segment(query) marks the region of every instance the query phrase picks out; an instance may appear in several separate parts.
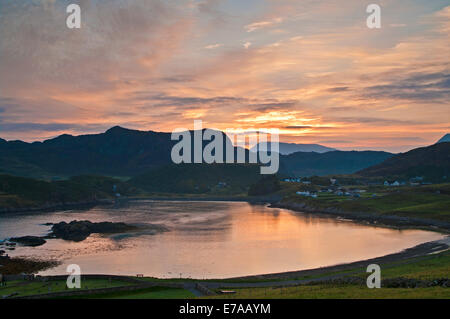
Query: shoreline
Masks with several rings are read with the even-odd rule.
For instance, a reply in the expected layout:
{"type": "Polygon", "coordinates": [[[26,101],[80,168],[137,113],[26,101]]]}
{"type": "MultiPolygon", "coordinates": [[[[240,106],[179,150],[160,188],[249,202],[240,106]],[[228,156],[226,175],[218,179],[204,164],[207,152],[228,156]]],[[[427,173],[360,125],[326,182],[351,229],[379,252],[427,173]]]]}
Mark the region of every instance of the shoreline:
{"type": "Polygon", "coordinates": [[[358,261],[333,265],[310,269],[266,274],[255,275],[236,277],[224,279],[225,280],[234,280],[238,281],[251,280],[283,280],[297,278],[305,276],[311,276],[324,274],[330,272],[339,272],[349,270],[349,271],[359,267],[366,267],[370,264],[379,264],[380,266],[387,263],[400,262],[404,261],[405,262],[414,258],[426,256],[443,252],[450,249],[450,236],[446,236],[445,238],[440,240],[427,242],[408,248],[396,253],[389,254],[382,256],[358,261]]]}
{"type": "Polygon", "coordinates": [[[399,230],[414,229],[431,231],[446,234],[450,234],[450,223],[442,221],[436,220],[390,215],[377,215],[369,213],[347,212],[332,208],[319,209],[304,204],[298,203],[290,204],[277,202],[279,203],[270,203],[268,207],[287,209],[294,212],[305,213],[320,216],[331,217],[336,219],[352,221],[359,224],[379,227],[399,229],[399,230]]]}
{"type": "Polygon", "coordinates": [[[49,204],[41,206],[33,207],[11,208],[0,208],[0,216],[4,214],[26,213],[37,212],[52,212],[62,210],[69,210],[76,209],[91,208],[96,206],[103,205],[114,204],[114,200],[105,199],[103,200],[89,201],[83,202],[65,203],[61,203],[49,204]]]}
{"type": "Polygon", "coordinates": [[[359,224],[373,226],[398,229],[413,229],[433,231],[445,234],[450,234],[450,222],[412,217],[408,217],[393,215],[377,215],[372,213],[362,212],[351,212],[343,211],[333,208],[317,208],[301,203],[282,203],[280,196],[262,196],[258,197],[232,196],[225,196],[209,197],[201,196],[197,197],[167,196],[148,196],[146,197],[126,197],[116,200],[106,199],[86,202],[57,204],[34,207],[12,209],[4,208],[0,208],[0,215],[7,214],[37,212],[52,212],[60,210],[66,210],[90,208],[102,205],[111,205],[129,202],[149,200],[153,201],[220,202],[246,202],[250,204],[266,204],[271,208],[278,208],[290,210],[294,212],[305,213],[315,215],[319,217],[329,217],[344,220],[348,220],[359,224]]]}
{"type": "Polygon", "coordinates": [[[206,197],[202,196],[197,198],[198,197],[183,197],[177,196],[173,197],[167,196],[149,196],[147,197],[130,197],[126,199],[129,201],[138,201],[142,200],[161,201],[187,201],[196,202],[194,201],[203,202],[246,202],[252,204],[269,204],[277,202],[282,198],[278,196],[274,197],[260,196],[251,197],[247,196],[229,196],[231,197],[223,196],[216,196],[206,197]]]}
{"type": "MultiPolygon", "coordinates": [[[[315,215],[318,217],[331,217],[337,219],[344,219],[356,223],[371,226],[400,229],[415,229],[426,230],[440,233],[446,236],[444,239],[436,241],[426,242],[404,250],[400,252],[386,255],[374,258],[336,265],[327,266],[313,269],[292,271],[279,273],[265,274],[244,276],[220,279],[216,280],[235,280],[240,281],[245,280],[290,278],[343,270],[361,266],[369,262],[374,263],[383,263],[402,260],[407,260],[413,257],[425,256],[435,252],[439,249],[449,250],[450,246],[450,224],[443,222],[431,220],[425,220],[391,215],[381,216],[372,215],[367,213],[361,214],[347,212],[343,212],[336,210],[320,210],[301,204],[285,204],[271,200],[267,198],[231,198],[221,197],[209,198],[201,197],[197,198],[169,197],[148,197],[146,198],[126,198],[127,201],[151,200],[160,201],[208,201],[213,202],[217,201],[230,202],[246,202],[252,204],[267,204],[272,208],[277,208],[286,209],[296,213],[303,213],[315,215]]],[[[85,203],[77,203],[66,205],[61,209],[59,205],[55,205],[54,209],[37,209],[25,211],[16,211],[16,213],[39,211],[44,212],[62,209],[73,209],[115,203],[109,200],[85,203]]]]}
{"type": "MultiPolygon", "coordinates": [[[[260,281],[270,284],[271,281],[276,282],[298,280],[303,277],[305,279],[310,276],[331,275],[337,273],[343,272],[342,275],[349,275],[344,271],[353,272],[358,268],[366,267],[370,264],[377,264],[381,266],[385,264],[398,263],[407,263],[416,258],[428,256],[444,252],[450,250],[450,236],[447,235],[444,239],[427,242],[402,250],[402,251],[381,256],[357,261],[326,266],[316,268],[264,274],[241,276],[236,277],[220,278],[202,280],[193,278],[191,279],[182,278],[182,281],[196,282],[194,281],[204,282],[208,284],[221,283],[225,282],[238,284],[248,282],[255,282],[260,281]]],[[[30,258],[14,257],[10,259],[11,264],[17,263],[22,268],[21,273],[36,274],[40,271],[58,266],[61,261],[36,259],[30,258]],[[26,266],[32,266],[32,270],[27,271],[26,266]]],[[[157,280],[170,281],[176,278],[155,278],[157,280]]],[[[109,276],[135,277],[134,276],[107,274],[103,274],[109,276]]],[[[53,278],[67,275],[48,275],[43,277],[53,278]]],[[[10,272],[9,275],[16,275],[10,272]]]]}

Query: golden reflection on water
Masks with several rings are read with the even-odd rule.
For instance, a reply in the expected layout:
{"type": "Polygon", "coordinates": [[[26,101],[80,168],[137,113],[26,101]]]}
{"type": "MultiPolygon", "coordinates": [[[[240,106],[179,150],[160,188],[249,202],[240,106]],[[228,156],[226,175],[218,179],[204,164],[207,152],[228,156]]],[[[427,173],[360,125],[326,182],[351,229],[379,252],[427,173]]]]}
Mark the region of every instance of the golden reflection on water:
{"type": "MultiPolygon", "coordinates": [[[[15,254],[63,259],[62,265],[44,272],[46,274],[62,274],[69,263],[79,264],[84,273],[144,274],[149,276],[164,277],[220,278],[306,269],[371,258],[399,251],[427,241],[439,239],[444,236],[436,233],[417,230],[400,231],[391,229],[371,227],[334,219],[320,217],[245,203],[165,202],[140,202],[120,210],[94,209],[89,211],[71,212],[70,218],[65,214],[51,216],[55,221],[78,219],[88,219],[98,221],[122,221],[132,223],[157,223],[167,225],[172,231],[156,235],[142,235],[116,239],[105,236],[91,235],[86,241],[79,243],[66,242],[61,240],[50,240],[43,246],[35,248],[19,248],[15,254]]],[[[40,216],[40,220],[49,220],[49,216],[40,216]]],[[[0,225],[0,236],[3,231],[0,225]]]]}

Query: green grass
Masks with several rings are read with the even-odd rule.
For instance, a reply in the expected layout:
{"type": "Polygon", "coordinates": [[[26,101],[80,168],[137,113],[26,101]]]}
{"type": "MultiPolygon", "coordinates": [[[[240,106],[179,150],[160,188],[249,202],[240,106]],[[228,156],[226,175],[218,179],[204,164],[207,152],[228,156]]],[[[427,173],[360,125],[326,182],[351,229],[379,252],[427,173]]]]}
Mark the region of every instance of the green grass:
{"type": "Polygon", "coordinates": [[[414,262],[410,262],[402,264],[397,264],[394,266],[387,265],[382,268],[382,278],[387,278],[404,277],[425,280],[430,280],[440,278],[448,278],[450,275],[450,250],[440,254],[418,258],[414,262]]]}
{"type": "Polygon", "coordinates": [[[216,299],[226,298],[239,299],[388,299],[425,298],[429,299],[434,298],[439,298],[450,299],[450,288],[435,287],[410,289],[406,288],[390,288],[370,289],[366,287],[349,285],[345,286],[319,285],[313,285],[311,286],[301,286],[285,288],[263,288],[241,289],[233,289],[237,294],[222,296],[221,295],[210,297],[216,299]]]}
{"type": "MultiPolygon", "coordinates": [[[[415,288],[392,288],[370,289],[364,286],[347,284],[339,285],[335,283],[319,283],[286,288],[259,288],[231,289],[238,293],[234,295],[219,295],[211,298],[308,298],[336,298],[340,299],[351,298],[363,298],[367,299],[378,298],[443,298],[450,299],[450,289],[441,287],[415,288]]],[[[382,279],[403,277],[427,280],[442,278],[448,278],[450,274],[450,250],[437,254],[419,257],[404,261],[385,264],[381,265],[381,275],[382,279]]],[[[189,279],[160,279],[147,277],[142,279],[143,282],[159,282],[161,286],[140,289],[133,291],[126,291],[89,295],[81,295],[65,298],[82,299],[183,299],[196,297],[185,289],[164,287],[164,283],[176,283],[189,281],[189,279]]],[[[45,283],[39,282],[32,282],[16,281],[9,282],[7,287],[0,288],[0,296],[18,292],[22,296],[28,296],[36,294],[44,294],[49,292],[48,287],[51,283],[51,292],[66,291],[65,281],[58,281],[45,283]]],[[[295,278],[284,278],[284,280],[303,279],[318,279],[325,276],[348,273],[348,276],[359,276],[364,278],[368,275],[363,267],[356,267],[351,269],[329,272],[295,278]]],[[[82,289],[96,289],[110,287],[119,287],[132,284],[127,282],[115,280],[82,280],[82,289]]],[[[260,282],[283,281],[283,279],[256,279],[228,280],[205,280],[209,281],[222,282],[225,289],[228,282],[256,283],[260,282]]]]}
{"type": "MultiPolygon", "coordinates": [[[[382,278],[406,277],[427,280],[448,277],[450,274],[450,251],[446,251],[439,254],[414,258],[407,261],[389,263],[382,265],[382,278]]],[[[275,279],[265,278],[220,279],[212,279],[202,280],[203,282],[234,283],[257,283],[266,282],[299,280],[314,279],[319,279],[325,277],[343,274],[350,274],[350,276],[360,276],[367,277],[366,268],[362,267],[356,267],[347,269],[332,271],[311,275],[283,277],[275,279]]],[[[176,278],[170,279],[161,279],[150,277],[145,277],[140,279],[147,282],[170,283],[176,283],[192,281],[199,281],[192,279],[180,279],[176,278]]]]}
{"type": "Polygon", "coordinates": [[[450,184],[440,184],[420,187],[401,187],[371,188],[362,186],[357,188],[368,190],[362,194],[360,198],[354,198],[347,196],[338,196],[334,194],[326,193],[319,193],[319,197],[315,199],[291,194],[283,200],[286,203],[304,203],[317,209],[336,208],[349,213],[369,213],[381,215],[394,215],[437,220],[450,222],[450,184]],[[374,199],[371,194],[377,195],[374,199]]]}
{"type": "Polygon", "coordinates": [[[110,293],[79,296],[70,297],[70,299],[182,299],[193,298],[196,296],[194,294],[187,290],[179,288],[155,287],[132,291],[122,291],[110,293]]]}
{"type": "MultiPolygon", "coordinates": [[[[230,288],[230,290],[236,291],[236,295],[229,295],[223,296],[219,295],[211,298],[231,298],[244,299],[249,298],[288,299],[293,298],[318,299],[345,299],[349,298],[354,299],[405,298],[441,298],[450,299],[450,288],[437,287],[417,288],[391,288],[369,289],[367,287],[359,285],[340,285],[333,283],[322,283],[324,284],[306,285],[302,285],[294,287],[279,288],[254,288],[238,289],[230,288]]],[[[441,278],[448,278],[450,274],[450,250],[434,255],[414,258],[406,262],[398,262],[381,265],[381,275],[382,279],[403,277],[425,280],[429,280],[441,278]]],[[[369,275],[366,272],[365,268],[359,267],[341,272],[355,272],[348,276],[359,276],[365,278],[369,275]]],[[[311,276],[312,279],[339,273],[340,272],[330,272],[317,276],[311,276]]]]}
{"type": "MultiPolygon", "coordinates": [[[[66,281],[33,282],[29,282],[23,281],[19,282],[8,282],[8,285],[5,287],[0,287],[0,296],[9,295],[14,293],[18,293],[18,296],[28,296],[33,295],[67,291],[69,290],[66,286],[66,281]]],[[[81,281],[81,289],[95,289],[126,286],[132,284],[124,281],[114,280],[113,279],[110,283],[109,280],[95,279],[85,279],[81,281]]]]}

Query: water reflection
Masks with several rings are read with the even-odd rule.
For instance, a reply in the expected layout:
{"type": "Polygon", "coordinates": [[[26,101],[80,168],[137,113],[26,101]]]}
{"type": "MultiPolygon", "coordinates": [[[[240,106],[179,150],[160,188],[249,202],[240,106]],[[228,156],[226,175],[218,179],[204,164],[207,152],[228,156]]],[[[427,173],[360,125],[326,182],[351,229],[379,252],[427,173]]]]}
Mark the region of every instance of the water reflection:
{"type": "Polygon", "coordinates": [[[95,234],[79,244],[60,240],[49,240],[45,245],[33,248],[19,247],[10,255],[31,256],[64,260],[62,265],[43,273],[48,274],[64,274],[67,264],[78,263],[84,273],[108,273],[133,275],[139,273],[159,277],[178,277],[209,278],[219,278],[305,269],[370,258],[396,252],[423,242],[443,238],[439,234],[417,230],[407,230],[403,231],[365,226],[338,220],[245,203],[223,202],[190,202],[140,201],[118,207],[102,208],[98,207],[88,210],[10,215],[0,217],[0,239],[13,236],[32,235],[44,235],[49,229],[44,223],[87,219],[96,222],[102,221],[125,222],[132,224],[160,224],[169,228],[170,232],[154,235],[145,233],[105,236],[95,234]]]}

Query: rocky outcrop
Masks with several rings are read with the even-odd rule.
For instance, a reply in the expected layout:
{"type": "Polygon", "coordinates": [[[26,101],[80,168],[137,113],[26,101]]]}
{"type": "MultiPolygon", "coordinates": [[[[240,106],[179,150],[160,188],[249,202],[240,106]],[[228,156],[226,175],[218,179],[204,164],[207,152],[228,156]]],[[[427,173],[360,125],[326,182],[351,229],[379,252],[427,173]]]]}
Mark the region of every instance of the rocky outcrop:
{"type": "Polygon", "coordinates": [[[11,238],[10,241],[13,242],[20,244],[24,246],[28,246],[33,247],[40,246],[46,243],[46,240],[41,237],[31,236],[25,236],[21,237],[11,238]]]}
{"type": "Polygon", "coordinates": [[[86,238],[93,233],[105,234],[122,233],[135,230],[137,229],[137,227],[123,223],[102,222],[98,223],[93,223],[89,221],[76,221],[76,220],[69,223],[63,222],[58,223],[53,225],[51,229],[51,233],[49,234],[49,238],[58,238],[66,240],[77,241],[82,241],[86,238]]]}

